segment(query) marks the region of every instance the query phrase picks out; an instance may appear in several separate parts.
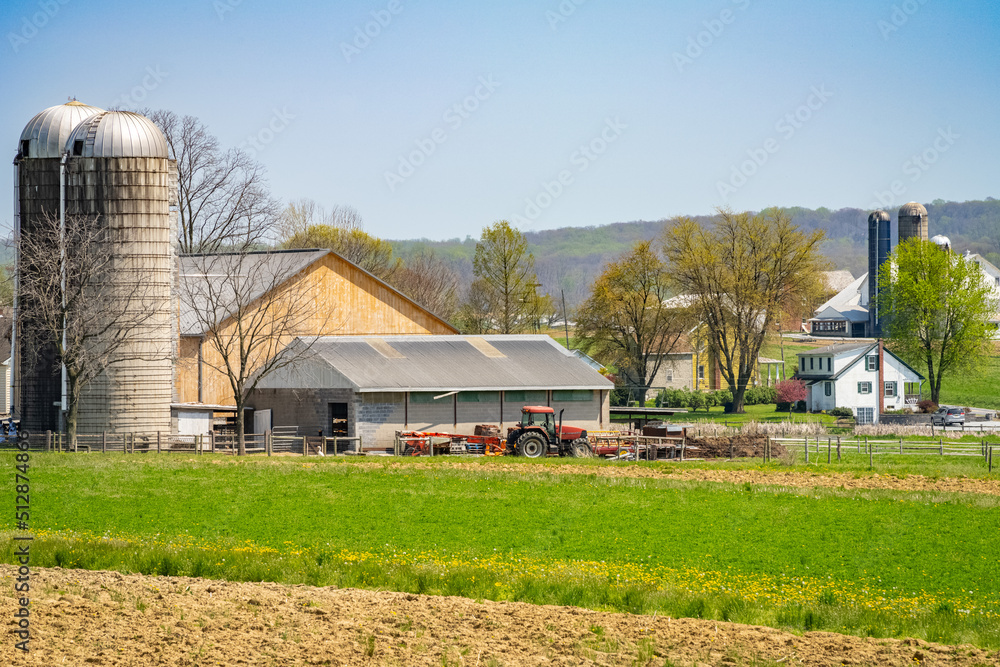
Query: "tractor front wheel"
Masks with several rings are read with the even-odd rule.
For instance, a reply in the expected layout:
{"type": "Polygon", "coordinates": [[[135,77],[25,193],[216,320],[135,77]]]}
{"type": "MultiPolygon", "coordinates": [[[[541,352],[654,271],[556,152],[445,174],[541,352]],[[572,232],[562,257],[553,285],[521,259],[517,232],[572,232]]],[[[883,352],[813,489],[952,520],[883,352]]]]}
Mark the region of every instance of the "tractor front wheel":
{"type": "Polygon", "coordinates": [[[548,446],[544,439],[539,434],[530,432],[521,436],[517,441],[517,451],[518,455],[530,458],[536,458],[544,456],[547,452],[548,446]]]}
{"type": "Polygon", "coordinates": [[[569,448],[569,452],[570,456],[578,458],[589,458],[593,456],[593,452],[586,438],[578,438],[570,443],[569,448]]]}

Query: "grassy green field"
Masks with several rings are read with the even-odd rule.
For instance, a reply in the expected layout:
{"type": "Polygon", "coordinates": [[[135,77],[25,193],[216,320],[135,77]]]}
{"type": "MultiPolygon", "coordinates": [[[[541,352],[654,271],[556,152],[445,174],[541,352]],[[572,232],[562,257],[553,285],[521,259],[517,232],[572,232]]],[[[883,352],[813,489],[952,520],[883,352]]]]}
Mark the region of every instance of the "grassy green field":
{"type": "MultiPolygon", "coordinates": [[[[546,474],[549,467],[573,462],[520,462],[509,472],[478,464],[460,470],[441,465],[422,470],[395,460],[373,465],[342,459],[240,459],[217,457],[32,454],[31,476],[32,565],[119,569],[149,573],[364,587],[582,606],[678,616],[700,616],[804,630],[822,629],[876,636],[911,636],[1000,648],[1000,538],[997,534],[998,497],[924,492],[901,492],[699,483],[668,479],[611,478],[589,474],[597,460],[581,465],[578,474],[546,474]]],[[[13,562],[12,521],[5,519],[0,558],[13,562]]],[[[14,455],[3,453],[0,460],[12,468],[14,455]]],[[[13,487],[8,485],[7,502],[14,506],[13,487]]]]}

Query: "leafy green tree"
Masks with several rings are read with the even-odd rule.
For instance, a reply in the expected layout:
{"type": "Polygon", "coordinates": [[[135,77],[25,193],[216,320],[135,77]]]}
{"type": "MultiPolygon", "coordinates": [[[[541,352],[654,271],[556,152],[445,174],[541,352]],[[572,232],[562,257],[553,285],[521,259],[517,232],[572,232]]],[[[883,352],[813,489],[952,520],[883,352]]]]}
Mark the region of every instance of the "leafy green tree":
{"type": "Polygon", "coordinates": [[[489,312],[489,319],[480,318],[480,322],[488,331],[504,334],[524,332],[532,325],[532,315],[537,303],[537,280],[534,268],[534,257],[529,251],[525,236],[504,219],[484,228],[475,250],[473,265],[477,288],[477,307],[481,313],[484,308],[489,312]]]}
{"type": "Polygon", "coordinates": [[[757,214],[722,209],[709,225],[690,218],[679,218],[668,224],[663,238],[669,273],[681,292],[689,294],[708,333],[709,343],[717,355],[721,370],[733,395],[731,412],[743,412],[744,398],[756,368],[760,349],[769,330],[773,329],[783,303],[797,295],[815,291],[820,272],[826,266],[817,250],[824,237],[823,231],[803,232],[783,210],[769,209],[757,214]]]}
{"type": "Polygon", "coordinates": [[[662,259],[653,251],[651,241],[642,241],[635,244],[631,250],[606,266],[603,272],[593,284],[590,295],[577,311],[577,335],[582,348],[605,364],[614,364],[619,370],[620,380],[635,393],[632,397],[642,405],[665,356],[673,351],[682,335],[691,323],[688,309],[681,304],[671,302],[670,279],[662,259]]]}
{"type": "Polygon", "coordinates": [[[973,372],[982,365],[982,359],[988,352],[994,330],[989,321],[998,309],[997,297],[977,263],[922,239],[910,239],[898,245],[880,269],[881,290],[875,301],[889,348],[909,363],[926,369],[931,391],[931,400],[938,404],[944,375],[961,371],[973,372]]]}

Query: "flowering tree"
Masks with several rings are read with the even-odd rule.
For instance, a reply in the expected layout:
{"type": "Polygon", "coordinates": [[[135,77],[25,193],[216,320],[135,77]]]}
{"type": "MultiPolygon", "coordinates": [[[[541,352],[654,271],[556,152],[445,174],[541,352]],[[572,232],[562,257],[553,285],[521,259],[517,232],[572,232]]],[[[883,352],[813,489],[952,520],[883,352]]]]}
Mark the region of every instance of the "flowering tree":
{"type": "Polygon", "coordinates": [[[779,381],[775,386],[776,403],[789,403],[789,411],[791,414],[792,406],[798,402],[806,399],[807,393],[805,383],[801,380],[793,379],[779,381]]]}

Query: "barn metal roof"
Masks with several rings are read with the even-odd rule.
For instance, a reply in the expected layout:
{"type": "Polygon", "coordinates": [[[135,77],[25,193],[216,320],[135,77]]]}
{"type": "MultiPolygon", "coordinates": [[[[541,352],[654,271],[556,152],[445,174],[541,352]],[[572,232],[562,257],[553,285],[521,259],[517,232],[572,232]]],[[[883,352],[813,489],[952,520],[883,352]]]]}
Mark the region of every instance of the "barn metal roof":
{"type": "Polygon", "coordinates": [[[210,324],[220,323],[241,305],[245,307],[260,298],[270,289],[290,278],[331,251],[325,250],[291,250],[242,253],[196,254],[179,256],[180,280],[180,327],[182,335],[199,335],[206,332],[210,324]]]}
{"type": "Polygon", "coordinates": [[[258,388],[351,388],[359,392],[544,390],[548,389],[611,390],[614,384],[546,335],[412,335],[408,336],[329,336],[312,339],[296,339],[282,354],[302,354],[301,360],[264,378],[258,388]],[[303,351],[311,343],[312,347],[303,351]]]}

